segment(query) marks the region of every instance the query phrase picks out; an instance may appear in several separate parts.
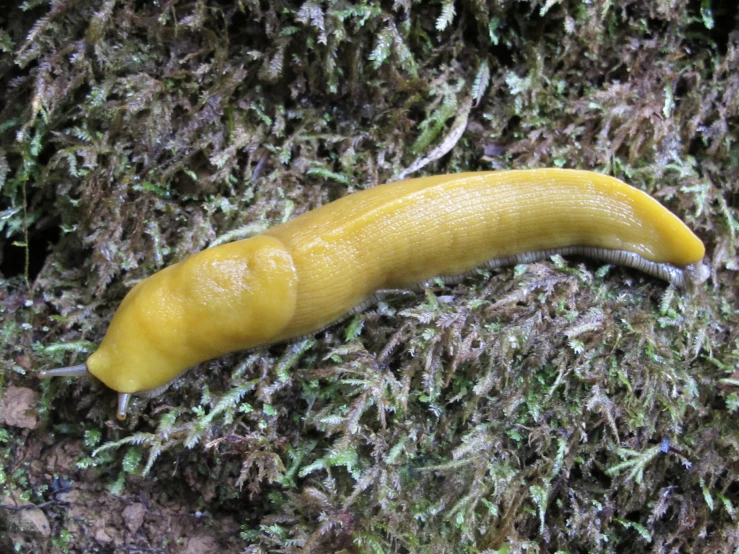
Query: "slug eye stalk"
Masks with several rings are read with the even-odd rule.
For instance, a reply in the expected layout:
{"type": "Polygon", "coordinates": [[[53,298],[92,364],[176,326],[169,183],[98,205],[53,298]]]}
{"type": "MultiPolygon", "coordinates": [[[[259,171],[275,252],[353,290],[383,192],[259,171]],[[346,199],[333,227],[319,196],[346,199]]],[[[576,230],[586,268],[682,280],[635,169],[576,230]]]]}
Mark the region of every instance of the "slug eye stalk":
{"type": "Polygon", "coordinates": [[[85,363],[77,365],[59,368],[49,370],[45,370],[38,372],[38,377],[42,379],[50,377],[70,377],[89,376],[90,374],[85,363]]]}

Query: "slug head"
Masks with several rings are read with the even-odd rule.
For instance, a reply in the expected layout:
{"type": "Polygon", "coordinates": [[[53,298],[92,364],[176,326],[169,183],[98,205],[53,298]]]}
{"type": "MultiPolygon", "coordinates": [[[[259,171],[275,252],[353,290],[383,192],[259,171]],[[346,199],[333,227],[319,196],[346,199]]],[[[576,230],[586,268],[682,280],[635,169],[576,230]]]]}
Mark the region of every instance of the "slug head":
{"type": "Polygon", "coordinates": [[[217,356],[271,342],[290,322],[295,310],[297,291],[297,276],[289,253],[278,239],[259,236],[206,250],[194,255],[147,278],[128,293],[116,312],[98,350],[90,356],[84,366],[75,366],[73,374],[67,368],[42,372],[40,376],[91,374],[119,393],[118,417],[123,420],[131,393],[157,389],[167,384],[191,366],[217,356]]]}

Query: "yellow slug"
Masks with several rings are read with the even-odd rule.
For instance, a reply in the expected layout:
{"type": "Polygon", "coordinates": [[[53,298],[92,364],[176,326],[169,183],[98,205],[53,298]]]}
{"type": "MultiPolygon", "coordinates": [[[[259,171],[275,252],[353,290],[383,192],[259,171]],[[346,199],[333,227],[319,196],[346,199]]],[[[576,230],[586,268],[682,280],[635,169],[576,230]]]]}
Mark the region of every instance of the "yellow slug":
{"type": "Polygon", "coordinates": [[[538,260],[557,254],[579,254],[633,267],[685,288],[706,278],[703,243],[675,216],[648,195],[612,177],[586,171],[554,169],[451,174],[419,178],[378,186],[343,198],[299,216],[260,235],[202,251],[143,280],[130,291],[120,305],[98,350],[83,365],[40,372],[40,376],[91,374],[119,393],[118,417],[124,419],[130,394],[160,388],[191,366],[226,353],[290,339],[318,331],[372,301],[377,290],[404,288],[439,276],[450,282],[479,266],[495,267],[538,260]]]}

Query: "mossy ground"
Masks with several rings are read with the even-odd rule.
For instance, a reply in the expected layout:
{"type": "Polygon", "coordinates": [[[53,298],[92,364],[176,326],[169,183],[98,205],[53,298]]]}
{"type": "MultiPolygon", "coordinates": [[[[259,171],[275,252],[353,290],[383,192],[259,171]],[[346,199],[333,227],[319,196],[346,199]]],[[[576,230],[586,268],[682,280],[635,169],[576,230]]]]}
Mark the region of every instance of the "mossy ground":
{"type": "Polygon", "coordinates": [[[28,552],[507,552],[739,552],[739,440],[737,262],[738,210],[739,12],[730,2],[670,0],[518,1],[225,1],[29,0],[0,14],[0,234],[1,392],[13,385],[41,391],[36,429],[0,428],[0,490],[3,501],[39,503],[50,523],[50,537],[24,529],[0,506],[0,549],[28,552]],[[137,401],[127,423],[114,422],[114,395],[100,384],[68,380],[38,383],[32,374],[39,369],[81,362],[97,343],[125,290],[153,272],[211,244],[247,236],[328,201],[404,174],[549,166],[574,167],[610,173],[654,195],[701,236],[711,258],[712,278],[692,297],[635,272],[582,260],[555,261],[481,274],[455,287],[434,286],[419,294],[399,295],[305,342],[216,359],[188,372],[158,399],[137,401]]]}

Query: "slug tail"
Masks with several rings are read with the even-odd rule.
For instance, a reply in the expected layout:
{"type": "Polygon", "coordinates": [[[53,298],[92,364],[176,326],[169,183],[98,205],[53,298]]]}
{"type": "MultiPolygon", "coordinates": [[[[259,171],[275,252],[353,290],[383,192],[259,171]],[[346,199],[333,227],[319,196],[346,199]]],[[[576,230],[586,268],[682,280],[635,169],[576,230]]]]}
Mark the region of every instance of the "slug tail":
{"type": "Polygon", "coordinates": [[[40,371],[37,375],[39,379],[42,379],[50,377],[69,377],[88,376],[90,374],[85,363],[78,365],[40,371]]]}

